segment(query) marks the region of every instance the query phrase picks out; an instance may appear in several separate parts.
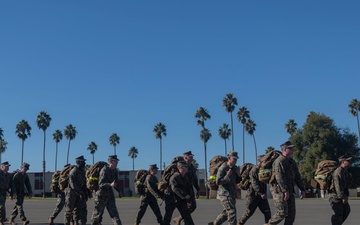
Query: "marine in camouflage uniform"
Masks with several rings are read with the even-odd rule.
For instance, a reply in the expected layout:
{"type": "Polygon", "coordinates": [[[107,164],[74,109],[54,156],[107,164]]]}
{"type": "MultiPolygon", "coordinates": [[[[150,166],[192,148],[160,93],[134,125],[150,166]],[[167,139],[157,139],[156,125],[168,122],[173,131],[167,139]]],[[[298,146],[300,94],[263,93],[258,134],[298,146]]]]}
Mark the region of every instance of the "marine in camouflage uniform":
{"type": "Polygon", "coordinates": [[[146,194],[141,196],[141,203],[137,215],[135,219],[135,225],[139,225],[145,213],[148,206],[149,205],[154,213],[156,217],[159,224],[162,224],[162,218],[163,220],[161,213],[157,200],[157,198],[162,198],[163,194],[159,191],[157,186],[158,180],[156,176],[155,175],[157,174],[158,168],[156,164],[152,164],[149,169],[149,173],[151,173],[146,176],[144,183],[146,187],[146,194]]]}
{"type": "Polygon", "coordinates": [[[236,213],[236,194],[237,196],[236,184],[240,181],[241,177],[239,168],[236,164],[238,157],[238,153],[235,151],[230,151],[228,154],[228,161],[222,164],[218,170],[216,177],[216,183],[218,186],[218,190],[217,194],[220,201],[224,208],[223,210],[217,217],[214,221],[209,223],[209,225],[219,225],[227,221],[229,225],[236,225],[237,216],[236,213]]]}
{"type": "MultiPolygon", "coordinates": [[[[249,173],[250,181],[250,185],[248,191],[247,189],[246,202],[246,210],[245,212],[239,220],[238,224],[236,225],[242,225],[253,215],[258,207],[263,214],[265,218],[265,223],[267,223],[271,217],[271,213],[269,204],[266,193],[267,191],[267,185],[264,183],[259,181],[258,176],[259,171],[259,167],[256,165],[254,166],[253,166],[249,173]]],[[[259,161],[263,155],[259,156],[258,157],[258,163],[259,161]]]]}
{"type": "Polygon", "coordinates": [[[108,157],[108,161],[109,165],[104,166],[101,170],[99,176],[99,189],[96,193],[94,203],[95,204],[92,216],[92,224],[97,225],[101,223],[101,219],[104,212],[105,208],[107,209],[110,216],[113,221],[114,225],[122,225],[119,215],[116,204],[115,197],[112,187],[114,187],[120,194],[117,184],[118,178],[118,174],[117,165],[119,160],[116,155],[112,155],[108,157]]]}
{"type": "MultiPolygon", "coordinates": [[[[187,164],[189,168],[188,167],[188,171],[186,174],[188,177],[192,185],[196,190],[196,193],[194,193],[194,189],[192,187],[191,190],[191,195],[190,193],[191,199],[191,206],[189,207],[190,213],[193,213],[195,210],[197,206],[196,201],[197,198],[199,198],[199,194],[200,188],[198,183],[197,170],[193,163],[193,156],[194,156],[191,151],[188,151],[183,153],[183,157],[187,164]]],[[[177,225],[180,225],[183,217],[179,216],[174,219],[174,223],[177,225]]]]}
{"type": "Polygon", "coordinates": [[[64,224],[69,225],[72,220],[72,216],[74,221],[74,225],[78,224],[80,219],[81,225],[86,225],[87,219],[87,201],[90,193],[86,186],[85,163],[86,159],[82,156],[76,158],[76,165],[69,173],[69,186],[65,190],[65,213],[64,224]]]}
{"type": "Polygon", "coordinates": [[[26,172],[27,172],[30,166],[28,163],[23,163],[21,170],[16,173],[13,178],[13,182],[15,187],[17,196],[16,200],[15,205],[11,214],[9,223],[14,225],[15,224],[14,220],[19,213],[20,217],[23,222],[24,225],[29,224],[30,222],[26,217],[23,208],[23,204],[25,195],[26,195],[31,198],[33,194],[29,178],[26,172]]]}
{"type": "Polygon", "coordinates": [[[9,168],[11,165],[6,161],[1,164],[0,177],[0,225],[3,225],[6,220],[6,208],[5,206],[7,194],[8,191],[10,193],[11,199],[15,199],[16,197],[16,192],[14,184],[12,180],[12,177],[10,173],[8,173],[9,168]]]}
{"type": "Polygon", "coordinates": [[[177,162],[177,167],[179,172],[175,172],[171,177],[169,182],[170,190],[169,192],[165,194],[165,200],[166,204],[163,225],[170,225],[171,218],[174,210],[177,208],[185,224],[186,225],[194,225],[189,208],[191,205],[191,190],[192,186],[190,180],[186,174],[188,171],[188,166],[185,161],[177,162]]]}
{"type": "Polygon", "coordinates": [[[278,224],[285,219],[284,225],[292,225],[295,220],[296,213],[294,189],[295,183],[301,191],[301,198],[303,198],[305,194],[305,188],[295,161],[290,157],[293,155],[294,147],[290,141],[287,141],[280,146],[282,150],[282,154],[274,162],[272,168],[272,176],[269,182],[271,191],[275,206],[277,210],[275,214],[271,218],[268,222],[268,224],[278,224]]]}
{"type": "Polygon", "coordinates": [[[350,157],[340,157],[339,160],[341,164],[333,173],[332,178],[332,184],[330,188],[329,195],[329,201],[333,211],[333,214],[331,218],[331,225],[340,225],[344,223],[351,211],[350,206],[348,202],[349,192],[348,181],[349,183],[349,175],[347,169],[351,166],[351,162],[352,158],[350,157]]]}

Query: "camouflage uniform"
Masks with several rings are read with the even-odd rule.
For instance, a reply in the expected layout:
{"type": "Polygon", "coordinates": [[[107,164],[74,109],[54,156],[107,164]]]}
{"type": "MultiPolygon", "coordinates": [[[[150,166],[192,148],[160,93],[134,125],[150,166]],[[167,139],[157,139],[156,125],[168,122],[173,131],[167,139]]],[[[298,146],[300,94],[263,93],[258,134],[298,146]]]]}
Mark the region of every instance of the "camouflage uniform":
{"type": "Polygon", "coordinates": [[[181,216],[184,221],[185,225],[194,225],[189,208],[188,210],[188,205],[189,201],[185,199],[185,196],[191,194],[191,187],[192,189],[191,183],[189,179],[185,174],[184,178],[178,171],[171,176],[169,183],[171,191],[165,194],[165,200],[166,204],[163,225],[170,225],[171,218],[174,210],[177,208],[181,216]]]}
{"type": "MultiPolygon", "coordinates": [[[[200,188],[198,182],[197,171],[196,167],[192,164],[191,164],[187,166],[189,168],[187,173],[186,174],[188,177],[190,181],[192,186],[196,189],[197,192],[199,192],[200,188]]],[[[196,198],[193,187],[192,189],[191,187],[191,205],[189,209],[191,214],[195,210],[197,206],[196,203],[196,198]]]]}
{"type": "MultiPolygon", "coordinates": [[[[26,172],[23,172],[19,171],[14,175],[13,180],[16,191],[17,197],[12,213],[10,217],[10,222],[14,221],[14,220],[19,213],[21,218],[23,222],[24,220],[24,224],[28,224],[29,221],[27,219],[24,212],[23,208],[23,204],[25,195],[28,195],[30,198],[32,195],[32,190],[29,178],[26,172]]],[[[26,170],[29,168],[29,164],[25,163],[22,165],[27,168],[26,170]]]]}
{"type": "Polygon", "coordinates": [[[135,220],[135,224],[139,224],[145,213],[148,206],[149,204],[156,217],[159,224],[162,224],[162,217],[161,212],[159,206],[157,202],[157,198],[161,198],[162,197],[162,193],[158,190],[157,186],[158,180],[156,176],[150,174],[148,175],[147,175],[144,184],[145,182],[146,188],[146,194],[141,196],[141,203],[135,220]]]}
{"type": "Polygon", "coordinates": [[[78,164],[77,166],[72,169],[69,174],[69,186],[65,190],[65,225],[69,225],[72,220],[72,215],[74,214],[74,218],[75,225],[78,224],[79,219],[82,224],[86,224],[87,220],[87,200],[89,196],[89,191],[86,187],[85,168],[80,168],[78,164]]]}
{"type": "Polygon", "coordinates": [[[329,201],[331,206],[334,213],[331,218],[332,225],[341,225],[347,218],[351,211],[350,206],[348,202],[344,203],[342,201],[343,199],[348,197],[349,195],[348,183],[349,181],[349,175],[347,170],[341,167],[339,167],[334,171],[333,175],[333,179],[329,195],[329,201]]]}
{"type": "MultiPolygon", "coordinates": [[[[6,221],[6,209],[5,205],[6,201],[7,193],[9,190],[10,196],[14,196],[16,193],[14,184],[12,180],[12,175],[9,173],[2,170],[0,170],[0,223],[2,223],[6,221]]],[[[7,163],[7,166],[11,166],[6,162],[2,163],[2,165],[3,165],[7,163]]]]}
{"type": "Polygon", "coordinates": [[[267,187],[265,183],[260,182],[258,178],[259,168],[258,166],[253,166],[249,173],[250,181],[250,186],[248,190],[247,191],[246,200],[246,204],[247,208],[245,212],[239,220],[238,225],[242,225],[253,215],[257,208],[261,209],[260,210],[264,215],[265,219],[265,223],[267,223],[271,217],[271,213],[269,204],[268,199],[264,199],[260,196],[264,194],[266,195],[267,187]]]}
{"type": "Polygon", "coordinates": [[[236,209],[236,197],[237,193],[236,184],[240,181],[240,177],[233,171],[239,170],[238,166],[232,166],[233,173],[228,177],[227,172],[230,168],[227,163],[223,163],[218,170],[216,177],[216,183],[219,187],[217,192],[218,198],[221,202],[224,208],[223,210],[217,217],[213,223],[215,225],[219,225],[227,221],[229,225],[235,225],[237,220],[236,209]]]}
{"type": "Polygon", "coordinates": [[[57,203],[55,207],[55,208],[50,216],[49,220],[49,224],[53,224],[54,219],[56,218],[63,208],[65,204],[65,193],[63,191],[59,191],[59,193],[57,193],[57,203]]]}
{"type": "Polygon", "coordinates": [[[284,225],[292,225],[295,220],[295,214],[296,214],[294,189],[295,183],[301,191],[305,191],[304,185],[302,180],[297,166],[295,161],[291,158],[287,158],[281,155],[273,162],[272,173],[272,177],[270,180],[270,188],[272,195],[277,211],[268,222],[268,224],[278,224],[285,219],[284,225]],[[285,191],[289,193],[289,199],[286,201],[284,201],[284,195],[285,191]]]}
{"type": "MultiPolygon", "coordinates": [[[[92,216],[92,225],[96,225],[100,224],[102,215],[103,215],[106,206],[109,214],[112,219],[114,224],[118,225],[122,225],[119,215],[116,204],[114,193],[111,184],[113,181],[117,182],[118,178],[118,169],[111,169],[107,166],[103,166],[105,167],[101,169],[99,176],[99,189],[96,193],[94,204],[95,204],[94,209],[92,216]]],[[[120,190],[116,188],[117,192],[120,190]]]]}

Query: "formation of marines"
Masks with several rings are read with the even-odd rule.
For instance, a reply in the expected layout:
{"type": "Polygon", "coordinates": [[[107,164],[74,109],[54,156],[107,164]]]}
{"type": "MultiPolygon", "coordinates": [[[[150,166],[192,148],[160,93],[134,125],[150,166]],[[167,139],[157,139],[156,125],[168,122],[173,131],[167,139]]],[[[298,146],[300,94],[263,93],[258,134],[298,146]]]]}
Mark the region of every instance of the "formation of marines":
{"type": "MultiPolygon", "coordinates": [[[[238,221],[236,207],[237,184],[241,181],[240,168],[236,165],[239,154],[235,151],[228,152],[228,160],[219,167],[216,177],[216,183],[218,187],[217,196],[224,208],[220,213],[209,225],[220,225],[227,221],[228,225],[244,225],[248,219],[252,216],[257,208],[264,214],[265,225],[278,224],[284,220],[284,225],[290,225],[294,224],[296,213],[294,188],[295,184],[301,191],[300,198],[305,197],[305,187],[303,183],[296,163],[292,158],[295,146],[289,140],[281,145],[281,155],[272,163],[272,174],[269,184],[276,211],[272,216],[266,194],[268,186],[258,180],[259,168],[256,164],[249,173],[250,183],[246,196],[246,210],[238,221]]],[[[176,170],[170,177],[168,186],[164,192],[158,189],[158,180],[156,176],[158,169],[157,164],[151,164],[145,180],[146,191],[141,196],[140,206],[135,218],[134,225],[140,224],[149,205],[156,217],[158,224],[163,225],[170,225],[171,220],[176,224],[195,225],[191,215],[196,210],[196,200],[199,196],[200,189],[197,174],[197,170],[193,163],[193,155],[191,151],[183,152],[183,160],[176,163],[176,170]],[[163,218],[157,200],[162,198],[165,203],[165,214],[163,218]],[[172,219],[173,213],[177,208],[180,215],[172,219]]],[[[69,173],[69,183],[65,190],[57,192],[58,202],[48,221],[49,225],[53,225],[55,219],[64,206],[65,208],[64,225],[87,225],[87,201],[92,195],[86,184],[85,158],[81,155],[75,159],[76,164],[69,173]]],[[[16,225],[15,218],[19,215],[23,225],[31,223],[26,217],[23,208],[24,196],[32,197],[32,190],[27,173],[30,165],[24,162],[21,169],[11,174],[9,172],[10,162],[2,162],[0,173],[0,225],[8,221],[12,225],[16,225]],[[5,204],[7,195],[16,202],[10,217],[6,219],[5,204]]],[[[99,176],[99,188],[94,195],[94,207],[90,224],[97,225],[101,224],[103,214],[106,207],[114,225],[122,225],[116,205],[113,187],[121,195],[117,183],[119,174],[117,167],[119,160],[116,155],[109,155],[107,164],[101,169],[99,176]]],[[[339,157],[340,165],[332,175],[332,184],[329,191],[329,202],[334,213],[330,220],[332,225],[342,225],[350,213],[350,206],[348,202],[349,192],[349,175],[347,170],[351,165],[352,157],[339,157]]]]}

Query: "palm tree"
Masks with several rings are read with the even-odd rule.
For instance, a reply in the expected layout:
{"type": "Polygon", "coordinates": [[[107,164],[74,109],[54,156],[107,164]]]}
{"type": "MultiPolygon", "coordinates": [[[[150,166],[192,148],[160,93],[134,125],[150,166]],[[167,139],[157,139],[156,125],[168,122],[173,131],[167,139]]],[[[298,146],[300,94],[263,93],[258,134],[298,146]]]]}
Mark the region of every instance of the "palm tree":
{"type": "Polygon", "coordinates": [[[271,151],[275,150],[276,149],[272,146],[268,146],[266,150],[265,149],[265,154],[266,154],[271,151]]]}
{"type": "Polygon", "coordinates": [[[224,154],[226,157],[227,153],[227,145],[226,141],[229,137],[231,134],[231,129],[228,128],[228,124],[224,123],[223,125],[219,127],[218,133],[222,140],[223,139],[225,143],[225,154],[224,154]]]}
{"type": "Polygon", "coordinates": [[[69,158],[70,144],[71,140],[75,139],[77,133],[76,129],[77,128],[72,125],[73,124],[68,124],[70,125],[67,125],[64,131],[64,134],[65,136],[68,141],[68,145],[67,158],[67,163],[68,165],[69,158]]]}
{"type": "Polygon", "coordinates": [[[43,196],[45,199],[45,180],[46,162],[45,153],[46,135],[46,131],[49,126],[50,126],[51,118],[45,111],[41,111],[38,116],[37,115],[36,121],[38,128],[43,130],[44,135],[43,150],[43,196]]]}
{"type": "Polygon", "coordinates": [[[243,127],[243,165],[245,162],[245,135],[244,137],[245,131],[245,126],[247,119],[251,118],[250,117],[250,113],[247,108],[243,106],[244,107],[239,108],[238,112],[237,113],[237,119],[242,123],[243,127]]]}
{"type": "Polygon", "coordinates": [[[256,129],[256,123],[251,119],[249,119],[246,123],[245,128],[248,134],[252,136],[253,138],[255,149],[255,153],[256,159],[255,157],[255,162],[257,162],[257,149],[255,137],[254,132],[256,129]]]}
{"type": "Polygon", "coordinates": [[[202,126],[202,128],[205,128],[205,122],[207,119],[211,119],[211,117],[206,109],[202,107],[201,107],[196,111],[195,118],[198,118],[197,123],[197,124],[202,126]]]}
{"type": "Polygon", "coordinates": [[[137,158],[138,153],[138,149],[137,148],[133,146],[133,147],[130,148],[128,155],[129,156],[132,158],[133,162],[133,172],[134,170],[134,159],[137,158]]]}
{"type": "Polygon", "coordinates": [[[4,129],[0,128],[0,139],[3,139],[3,130],[4,129]]]}
{"type": "Polygon", "coordinates": [[[15,132],[17,135],[22,141],[22,151],[21,162],[21,166],[23,163],[24,147],[24,143],[27,138],[31,136],[31,127],[26,120],[21,120],[16,126],[16,130],[15,132]]]}
{"type": "Polygon", "coordinates": [[[225,111],[230,113],[231,121],[231,127],[232,145],[232,150],[235,150],[234,145],[234,136],[233,119],[233,114],[232,114],[235,109],[235,105],[236,107],[238,105],[237,98],[233,96],[233,94],[232,93],[228,93],[227,95],[226,93],[226,97],[224,97],[222,104],[222,105],[225,109],[225,111]]]}
{"type": "Polygon", "coordinates": [[[55,171],[57,171],[57,163],[58,147],[58,143],[62,140],[63,136],[62,132],[58,129],[53,133],[53,139],[56,143],[56,148],[55,163],[55,171]]]}
{"type": "MultiPolygon", "coordinates": [[[[200,135],[200,139],[204,142],[204,147],[205,163],[205,184],[207,184],[207,143],[211,137],[212,136],[210,132],[211,131],[206,128],[203,128],[201,131],[200,135]]],[[[206,195],[207,199],[209,197],[208,194],[208,189],[206,188],[205,187],[206,191],[206,195]]]]}
{"type": "Polygon", "coordinates": [[[297,129],[297,124],[294,119],[290,119],[285,125],[285,128],[288,134],[289,133],[291,135],[295,134],[295,133],[297,129]]]}
{"type": "Polygon", "coordinates": [[[360,129],[359,118],[358,113],[360,109],[360,101],[359,101],[356,99],[352,99],[351,103],[347,106],[350,108],[349,112],[354,116],[356,117],[357,121],[358,130],[359,138],[359,142],[360,140],[360,129]]]}
{"type": "MultiPolygon", "coordinates": [[[[153,132],[155,132],[155,138],[160,140],[160,164],[158,165],[162,165],[162,136],[166,136],[166,126],[163,124],[161,123],[159,123],[155,125],[153,129],[153,132]]],[[[159,167],[160,171],[160,175],[161,173],[161,166],[159,167]]]]}
{"type": "Polygon", "coordinates": [[[109,141],[111,146],[112,145],[114,148],[114,155],[116,155],[116,147],[120,142],[120,137],[115,133],[114,133],[110,136],[109,141]]]}
{"type": "Polygon", "coordinates": [[[90,152],[91,155],[92,153],[93,165],[94,163],[94,155],[98,148],[97,144],[93,141],[88,145],[87,151],[88,149],[90,152]]]}
{"type": "Polygon", "coordinates": [[[3,153],[4,153],[7,148],[7,144],[9,144],[2,138],[0,138],[0,164],[2,161],[1,157],[3,153]]]}

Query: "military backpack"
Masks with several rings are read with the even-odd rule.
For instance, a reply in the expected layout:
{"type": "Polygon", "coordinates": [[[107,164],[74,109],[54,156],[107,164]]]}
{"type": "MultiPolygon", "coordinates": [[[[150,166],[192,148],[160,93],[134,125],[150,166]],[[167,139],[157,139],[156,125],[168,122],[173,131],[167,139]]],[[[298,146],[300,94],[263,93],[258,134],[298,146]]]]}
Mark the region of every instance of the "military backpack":
{"type": "Polygon", "coordinates": [[[333,173],[336,169],[339,166],[337,162],[332,160],[322,160],[324,161],[319,162],[316,170],[314,179],[316,180],[319,185],[321,190],[326,190],[330,189],[331,184],[332,180],[332,175],[333,173]]]}
{"type": "Polygon", "coordinates": [[[170,177],[176,172],[178,172],[177,165],[178,162],[183,161],[184,161],[184,158],[182,156],[178,156],[174,158],[173,158],[170,165],[168,165],[165,169],[162,177],[158,184],[158,190],[162,192],[164,192],[169,186],[170,177]]]}
{"type": "Polygon", "coordinates": [[[247,190],[250,186],[251,182],[250,181],[250,175],[249,177],[250,172],[254,165],[251,163],[244,163],[240,168],[241,181],[240,181],[239,185],[240,189],[245,190],[247,190]]]}
{"type": "Polygon", "coordinates": [[[211,158],[210,163],[210,177],[208,181],[208,186],[213,190],[217,190],[218,188],[218,186],[216,184],[216,177],[218,170],[222,164],[224,164],[228,159],[227,157],[220,155],[218,155],[211,158]]]}
{"type": "Polygon", "coordinates": [[[277,150],[272,150],[267,153],[260,159],[259,166],[259,172],[258,176],[259,180],[260,181],[264,183],[269,183],[270,180],[272,176],[272,167],[274,162],[282,153],[281,151],[277,150]]]}
{"type": "Polygon", "coordinates": [[[69,174],[71,170],[76,166],[73,165],[68,165],[64,167],[60,172],[59,179],[58,183],[60,191],[64,191],[69,185],[69,174]]]}
{"type": "Polygon", "coordinates": [[[52,175],[52,179],[51,181],[50,188],[49,188],[52,193],[57,193],[61,192],[60,190],[59,183],[60,175],[61,171],[55,171],[52,175]]]}
{"type": "Polygon", "coordinates": [[[99,190],[99,176],[100,172],[103,167],[109,165],[105,162],[103,161],[99,161],[89,167],[86,172],[86,187],[91,191],[95,191],[99,190]]]}
{"type": "Polygon", "coordinates": [[[135,176],[134,184],[135,190],[136,193],[140,195],[145,195],[146,191],[146,187],[145,180],[148,174],[150,173],[146,170],[142,169],[143,170],[138,170],[135,176]]]}

